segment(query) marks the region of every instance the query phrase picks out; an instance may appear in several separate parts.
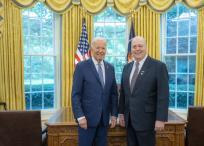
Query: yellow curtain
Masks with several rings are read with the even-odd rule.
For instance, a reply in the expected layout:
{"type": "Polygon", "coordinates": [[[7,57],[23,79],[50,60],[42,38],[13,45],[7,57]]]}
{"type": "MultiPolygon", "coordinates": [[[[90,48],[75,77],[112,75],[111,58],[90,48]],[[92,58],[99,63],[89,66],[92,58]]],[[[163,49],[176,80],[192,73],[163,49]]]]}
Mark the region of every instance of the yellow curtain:
{"type": "Polygon", "coordinates": [[[10,1],[6,0],[4,0],[4,16],[3,33],[1,37],[0,38],[0,101],[5,101],[7,104],[8,109],[16,110],[16,109],[20,110],[25,109],[24,89],[23,76],[23,59],[22,38],[21,13],[20,9],[15,7],[10,1]]]}
{"type": "Polygon", "coordinates": [[[197,48],[196,65],[196,73],[195,90],[195,105],[204,106],[204,20],[203,22],[204,14],[204,8],[203,8],[199,10],[198,15],[198,34],[197,39],[198,39],[197,44],[197,48]]]}
{"type": "Polygon", "coordinates": [[[139,0],[133,0],[135,1],[131,0],[125,0],[127,1],[121,0],[115,0],[115,9],[121,13],[123,14],[127,14],[131,12],[130,11],[134,9],[138,6],[139,2],[139,0]]]}
{"type": "Polygon", "coordinates": [[[89,43],[92,38],[93,24],[93,17],[85,12],[81,7],[77,6],[73,6],[70,10],[62,15],[62,58],[61,62],[62,66],[61,83],[61,89],[62,94],[61,105],[63,107],[71,107],[71,97],[72,81],[74,69],[74,55],[76,51],[80,36],[82,28],[82,18],[85,17],[86,21],[87,32],[88,34],[89,43]]]}
{"type": "Polygon", "coordinates": [[[82,7],[84,7],[88,12],[93,14],[98,13],[103,10],[106,6],[107,2],[106,0],[81,0],[82,7]]]}
{"type": "Polygon", "coordinates": [[[101,12],[107,5],[112,6],[119,12],[122,14],[130,14],[133,9],[138,8],[141,6],[146,5],[151,9],[156,12],[164,12],[176,3],[184,2],[187,5],[192,8],[197,8],[204,7],[204,1],[202,0],[79,0],[30,0],[10,0],[14,3],[19,7],[22,8],[27,8],[32,6],[37,2],[43,2],[50,8],[56,12],[61,13],[63,13],[71,8],[71,6],[76,5],[82,6],[87,11],[92,14],[95,14],[101,12]]]}
{"type": "Polygon", "coordinates": [[[188,7],[195,8],[200,8],[204,6],[204,0],[183,0],[186,5],[188,5],[188,7]]]}
{"type": "Polygon", "coordinates": [[[175,0],[161,0],[163,1],[159,0],[148,0],[147,2],[149,7],[153,10],[157,12],[163,12],[170,8],[173,4],[174,4],[175,0]]]}
{"type": "Polygon", "coordinates": [[[37,1],[38,0],[11,0],[14,4],[20,8],[26,8],[34,6],[37,1]]]}
{"type": "Polygon", "coordinates": [[[143,6],[139,8],[139,10],[132,14],[132,17],[129,17],[129,22],[133,19],[135,31],[136,35],[141,36],[142,36],[146,39],[147,43],[148,53],[151,57],[158,59],[160,59],[160,14],[156,13],[152,11],[146,6],[143,6]]]}
{"type": "Polygon", "coordinates": [[[65,12],[65,9],[66,11],[69,7],[70,8],[72,0],[45,0],[45,4],[49,6],[50,8],[56,12],[60,13],[65,12]]]}

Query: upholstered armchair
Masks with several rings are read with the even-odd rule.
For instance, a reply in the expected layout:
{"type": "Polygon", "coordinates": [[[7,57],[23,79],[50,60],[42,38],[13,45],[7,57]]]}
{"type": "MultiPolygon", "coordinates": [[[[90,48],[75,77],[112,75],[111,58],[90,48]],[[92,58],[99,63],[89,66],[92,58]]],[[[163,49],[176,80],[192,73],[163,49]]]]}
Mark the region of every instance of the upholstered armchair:
{"type": "Polygon", "coordinates": [[[46,132],[44,135],[42,134],[41,123],[41,116],[40,111],[0,111],[0,146],[42,146],[46,145],[46,132]]]}
{"type": "Polygon", "coordinates": [[[186,134],[186,138],[185,143],[186,141],[186,146],[204,146],[204,107],[189,107],[188,112],[187,119],[186,134]]]}

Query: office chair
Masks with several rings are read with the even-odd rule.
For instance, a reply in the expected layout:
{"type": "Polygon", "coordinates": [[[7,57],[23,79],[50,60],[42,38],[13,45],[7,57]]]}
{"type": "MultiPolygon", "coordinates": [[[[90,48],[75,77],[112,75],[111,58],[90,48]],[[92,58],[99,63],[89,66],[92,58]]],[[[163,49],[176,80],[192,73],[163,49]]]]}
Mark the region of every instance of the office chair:
{"type": "Polygon", "coordinates": [[[41,120],[41,116],[40,111],[0,111],[0,146],[42,146],[46,145],[46,136],[43,136],[44,139],[42,139],[41,120]]]}

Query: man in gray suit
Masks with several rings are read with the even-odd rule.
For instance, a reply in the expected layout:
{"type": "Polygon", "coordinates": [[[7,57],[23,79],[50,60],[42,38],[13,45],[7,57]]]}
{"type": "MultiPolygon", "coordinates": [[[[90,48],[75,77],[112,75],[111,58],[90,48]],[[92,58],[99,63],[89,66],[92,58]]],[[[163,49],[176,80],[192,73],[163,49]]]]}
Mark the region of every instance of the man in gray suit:
{"type": "Polygon", "coordinates": [[[126,126],[127,130],[127,140],[128,146],[155,146],[155,131],[159,131],[164,129],[164,122],[167,121],[168,115],[169,88],[168,83],[168,73],[165,64],[159,61],[154,59],[147,55],[147,48],[145,40],[143,37],[137,36],[132,41],[131,51],[134,61],[131,62],[125,65],[123,70],[121,82],[121,89],[119,103],[119,122],[122,127],[126,126]]]}

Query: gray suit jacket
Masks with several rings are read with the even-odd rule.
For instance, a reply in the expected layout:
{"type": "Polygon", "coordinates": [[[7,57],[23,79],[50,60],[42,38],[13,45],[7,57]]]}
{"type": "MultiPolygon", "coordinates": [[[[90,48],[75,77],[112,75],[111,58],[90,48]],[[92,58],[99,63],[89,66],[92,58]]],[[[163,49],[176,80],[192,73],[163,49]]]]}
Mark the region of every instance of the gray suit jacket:
{"type": "Polygon", "coordinates": [[[125,118],[126,126],[128,125],[129,116],[131,116],[131,122],[135,130],[141,131],[146,130],[153,130],[155,126],[155,120],[163,121],[167,121],[168,115],[169,90],[168,79],[168,73],[165,64],[148,56],[143,65],[140,71],[132,93],[130,91],[129,79],[133,64],[133,62],[126,64],[123,70],[121,82],[121,86],[119,104],[119,113],[124,114],[125,118]]]}

